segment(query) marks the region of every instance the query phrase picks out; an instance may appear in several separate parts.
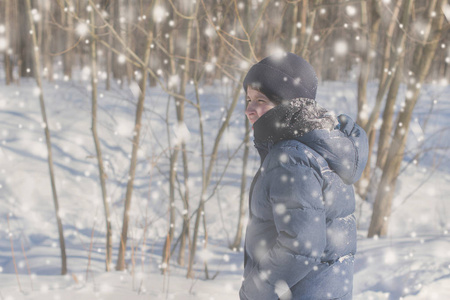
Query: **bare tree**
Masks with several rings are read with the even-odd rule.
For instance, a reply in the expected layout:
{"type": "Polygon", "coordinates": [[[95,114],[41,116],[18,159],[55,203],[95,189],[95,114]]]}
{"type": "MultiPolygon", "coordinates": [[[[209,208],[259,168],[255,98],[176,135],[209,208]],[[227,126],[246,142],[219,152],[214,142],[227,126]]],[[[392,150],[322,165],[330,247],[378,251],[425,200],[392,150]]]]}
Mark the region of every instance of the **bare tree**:
{"type": "Polygon", "coordinates": [[[97,72],[97,42],[95,38],[95,28],[96,24],[95,15],[94,10],[90,10],[90,21],[91,31],[94,37],[92,38],[90,43],[91,51],[91,84],[92,92],[91,90],[92,106],[92,127],[91,127],[96,151],[99,173],[100,184],[102,192],[102,198],[104,207],[106,230],[106,255],[105,259],[106,271],[110,271],[112,259],[112,229],[111,225],[109,204],[106,186],[106,178],[107,176],[104,169],[101,146],[100,140],[98,136],[97,125],[97,110],[98,106],[97,99],[97,85],[98,81],[97,72]]]}
{"type": "Polygon", "coordinates": [[[246,198],[247,176],[248,178],[247,172],[247,168],[249,155],[250,141],[250,135],[251,129],[250,131],[249,121],[245,115],[245,129],[246,131],[244,141],[244,147],[243,162],[241,178],[240,194],[239,211],[239,216],[238,220],[237,231],[233,242],[230,247],[232,249],[239,249],[241,242],[242,238],[245,213],[245,205],[247,197],[246,198]]]}
{"type": "MultiPolygon", "coordinates": [[[[361,58],[361,68],[358,80],[358,91],[357,100],[358,106],[357,123],[363,127],[368,123],[367,112],[368,108],[367,101],[367,87],[371,66],[373,61],[373,57],[372,53],[377,45],[378,39],[378,32],[380,24],[380,5],[377,1],[373,0],[368,2],[363,0],[361,3],[361,27],[367,32],[363,34],[365,43],[361,58]],[[369,4],[370,9],[367,8],[369,4]]],[[[370,167],[371,155],[369,155],[368,162],[360,180],[355,184],[358,194],[363,195],[366,189],[370,174],[370,167]]],[[[373,143],[375,136],[374,132],[369,135],[369,140],[373,143]]]]}
{"type": "MultiPolygon", "coordinates": [[[[44,58],[44,66],[46,70],[46,74],[47,80],[52,81],[53,79],[53,57],[51,54],[51,46],[53,45],[51,41],[52,39],[52,34],[43,34],[43,32],[49,33],[52,31],[50,19],[50,15],[52,12],[53,7],[52,2],[48,1],[43,3],[42,2],[44,13],[43,25],[41,25],[42,29],[41,45],[44,58]]],[[[42,18],[40,22],[42,24],[42,18]]]]}
{"type": "MultiPolygon", "coordinates": [[[[64,41],[65,43],[65,50],[63,54],[63,69],[64,75],[68,77],[69,79],[72,78],[72,66],[74,62],[74,58],[75,58],[73,49],[75,45],[74,28],[74,23],[72,14],[70,13],[65,14],[61,11],[61,16],[65,15],[64,20],[66,25],[68,29],[66,32],[64,41]]],[[[74,9],[73,0],[65,0],[66,6],[64,4],[60,5],[63,10],[67,9],[69,12],[74,9]]],[[[57,0],[60,1],[62,0],[57,0]]]]}
{"type": "MultiPolygon", "coordinates": [[[[193,269],[197,246],[201,219],[203,218],[206,235],[206,229],[204,215],[205,202],[206,198],[206,193],[211,180],[213,168],[218,157],[219,146],[225,130],[228,128],[231,117],[237,105],[243,82],[245,73],[241,72],[239,80],[236,81],[236,85],[233,90],[232,101],[223,120],[214,140],[213,147],[208,165],[203,177],[199,203],[196,211],[196,215],[190,252],[187,274],[188,278],[194,278],[194,271],[193,269]]],[[[233,50],[235,54],[248,60],[253,57],[255,52],[251,43],[251,38],[243,24],[240,22],[244,35],[248,38],[243,42],[248,46],[244,53],[240,52],[236,47],[226,40],[226,38],[222,36],[220,31],[216,27],[216,32],[223,41],[233,50]]],[[[256,16],[256,22],[251,31],[253,33],[258,26],[267,8],[269,1],[266,0],[261,6],[256,16]]],[[[241,21],[238,11],[236,9],[237,18],[241,21]]],[[[212,24],[211,19],[208,15],[207,17],[210,24],[212,24]]],[[[207,269],[205,266],[205,270],[207,274],[207,269]]]]}
{"type": "Polygon", "coordinates": [[[153,41],[153,21],[150,19],[147,35],[147,39],[143,64],[141,68],[142,70],[142,78],[139,85],[140,89],[140,92],[136,110],[135,125],[133,135],[133,141],[131,158],[128,181],[126,193],[122,226],[122,231],[119,248],[119,252],[116,266],[116,270],[124,270],[125,266],[125,255],[128,232],[129,217],[133,188],[134,179],[136,168],[139,145],[141,126],[141,122],[146,92],[148,74],[147,70],[150,56],[151,45],[153,41]]]}
{"type": "Polygon", "coordinates": [[[308,1],[303,1],[302,20],[301,40],[300,43],[301,46],[300,55],[301,56],[308,60],[310,54],[308,50],[310,43],[316,18],[316,13],[317,7],[321,4],[322,0],[314,0],[314,5],[312,9],[308,9],[308,1]]]}
{"type": "Polygon", "coordinates": [[[192,278],[194,275],[193,267],[197,245],[200,221],[203,216],[204,212],[204,208],[206,192],[210,182],[214,165],[217,158],[219,147],[220,142],[223,135],[225,131],[228,126],[233,112],[237,104],[244,76],[242,75],[240,80],[234,91],[233,100],[231,104],[227,114],[216,136],[213,146],[213,148],[207,170],[205,179],[203,181],[200,199],[198,207],[196,212],[196,216],[195,223],[193,231],[193,237],[191,246],[190,253],[187,276],[188,278],[192,278]]]}
{"type": "Polygon", "coordinates": [[[52,154],[50,132],[46,114],[46,111],[43,93],[41,77],[40,58],[32,12],[31,4],[31,0],[26,0],[26,10],[30,26],[33,47],[35,71],[34,75],[38,87],[40,91],[39,96],[41,111],[45,132],[48,155],[48,161],[50,178],[55,210],[56,219],[58,228],[62,263],[61,274],[64,275],[67,273],[67,262],[65,244],[62,222],[59,213],[59,204],[57,195],[54,171],[53,166],[53,158],[52,154]]]}
{"type": "MultiPolygon", "coordinates": [[[[405,58],[405,51],[398,52],[398,49],[405,49],[406,43],[406,30],[409,28],[410,14],[413,5],[411,0],[403,1],[402,15],[400,21],[404,29],[399,31],[393,46],[390,50],[391,44],[389,41],[393,34],[393,28],[397,21],[393,19],[387,34],[388,34],[385,52],[385,56],[392,52],[393,59],[391,60],[396,62],[395,67],[392,63],[387,67],[386,67],[387,63],[384,64],[387,70],[385,73],[391,74],[392,83],[390,84],[383,114],[383,120],[379,135],[376,166],[381,169],[384,167],[391,138],[395,105],[399,88],[403,78],[405,58]]],[[[377,96],[377,101],[368,125],[374,124],[381,107],[381,100],[377,96]]],[[[369,130],[374,126],[365,128],[369,130]]]]}
{"type": "Polygon", "coordinates": [[[9,85],[12,81],[12,70],[13,66],[11,64],[11,57],[9,49],[11,47],[10,34],[11,29],[10,22],[11,5],[10,0],[5,0],[4,4],[4,8],[5,36],[6,46],[4,50],[3,48],[4,54],[4,61],[5,75],[6,85],[9,85]]]}
{"type": "Polygon", "coordinates": [[[420,95],[421,87],[430,68],[439,41],[442,33],[443,23],[444,18],[443,11],[443,5],[447,2],[444,0],[434,0],[429,2],[426,12],[426,16],[430,16],[433,11],[437,14],[431,19],[423,42],[417,45],[415,49],[414,58],[412,67],[415,80],[408,83],[408,94],[405,100],[405,106],[400,113],[392,142],[389,148],[387,159],[388,163],[383,167],[383,172],[375,200],[373,213],[368,233],[368,237],[373,237],[374,235],[383,236],[387,234],[389,218],[391,214],[392,204],[395,188],[404,154],[412,113],[420,95]]]}

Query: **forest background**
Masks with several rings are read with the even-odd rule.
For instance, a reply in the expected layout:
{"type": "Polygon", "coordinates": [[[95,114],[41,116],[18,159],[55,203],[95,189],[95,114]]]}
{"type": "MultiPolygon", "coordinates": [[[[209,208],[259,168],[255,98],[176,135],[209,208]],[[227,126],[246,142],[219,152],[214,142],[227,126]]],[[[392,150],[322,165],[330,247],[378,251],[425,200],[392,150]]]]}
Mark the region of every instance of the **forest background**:
{"type": "MultiPolygon", "coordinates": [[[[406,164],[418,165],[422,160],[433,161],[432,173],[447,156],[448,145],[430,143],[445,127],[439,128],[432,137],[424,135],[437,103],[437,99],[431,99],[427,114],[418,119],[412,115],[425,85],[447,86],[449,75],[449,25],[450,7],[445,0],[308,0],[287,1],[153,0],[1,0],[0,8],[0,49],[4,86],[29,84],[28,78],[35,80],[38,91],[35,95],[39,105],[46,146],[50,195],[58,232],[62,275],[68,272],[64,230],[67,226],[60,208],[52,151],[52,121],[47,119],[45,85],[57,81],[72,82],[87,85],[85,96],[91,100],[91,134],[95,151],[89,159],[95,161],[98,190],[103,206],[102,228],[105,269],[122,271],[135,265],[134,253],[141,246],[147,247],[146,235],[157,222],[166,228],[160,251],[159,269],[164,275],[173,263],[185,269],[187,278],[194,278],[197,251],[208,248],[207,204],[231,183],[225,177],[231,166],[238,169],[232,183],[239,191],[235,201],[240,211],[230,221],[236,229],[227,238],[227,247],[237,252],[242,249],[252,157],[251,128],[241,111],[236,110],[243,102],[242,82],[248,68],[266,55],[288,51],[301,55],[313,65],[321,83],[345,81],[356,82],[356,120],[369,134],[371,157],[362,178],[354,187],[361,201],[373,208],[366,234],[368,238],[386,237],[398,180],[406,164]],[[129,137],[130,145],[126,174],[119,180],[111,172],[114,161],[105,158],[106,133],[112,131],[97,115],[107,113],[107,109],[98,109],[109,90],[121,95],[130,90],[125,100],[136,115],[129,137]],[[138,216],[130,213],[136,193],[136,173],[143,164],[152,170],[146,178],[149,195],[163,182],[157,212],[150,200],[146,206],[155,214],[138,216]],[[221,115],[211,127],[204,106],[217,107],[221,115]],[[236,123],[242,127],[242,140],[231,143],[229,131],[236,123]],[[204,91],[210,89],[226,90],[226,100],[206,96],[204,91]],[[152,132],[147,118],[160,118],[166,126],[152,132]],[[412,132],[419,137],[414,149],[406,149],[408,135],[412,132]],[[156,108],[151,100],[155,93],[165,97],[164,107],[156,108]],[[142,234],[139,238],[129,238],[129,232],[137,227],[142,234]],[[194,115],[197,130],[188,129],[194,115]],[[112,196],[111,190],[118,187],[122,190],[112,196]],[[143,154],[144,143],[152,143],[144,148],[150,150],[143,154]],[[370,82],[377,88],[368,90],[370,82]]],[[[201,267],[207,279],[212,277],[205,262],[201,267]]],[[[9,223],[10,213],[6,213],[1,220],[9,223]]]]}

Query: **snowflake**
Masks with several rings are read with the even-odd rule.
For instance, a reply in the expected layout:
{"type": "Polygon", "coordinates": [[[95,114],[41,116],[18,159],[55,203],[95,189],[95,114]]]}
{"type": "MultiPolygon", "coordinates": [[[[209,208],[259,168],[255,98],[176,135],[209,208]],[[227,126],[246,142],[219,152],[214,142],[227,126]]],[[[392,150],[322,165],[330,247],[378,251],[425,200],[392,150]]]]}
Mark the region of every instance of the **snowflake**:
{"type": "Polygon", "coordinates": [[[283,153],[283,154],[280,155],[279,159],[281,163],[285,163],[288,162],[288,155],[283,153]]]}
{"type": "Polygon", "coordinates": [[[336,42],[334,46],[334,51],[336,55],[338,55],[342,56],[347,54],[348,52],[348,46],[347,42],[343,40],[340,40],[336,42]]]}
{"type": "Polygon", "coordinates": [[[395,251],[391,249],[390,249],[386,251],[384,255],[384,263],[390,265],[395,264],[397,261],[397,255],[395,251]]]}
{"type": "Polygon", "coordinates": [[[85,23],[78,23],[78,25],[76,27],[76,32],[79,36],[83,37],[87,35],[89,32],[89,26],[85,23]]]}
{"type": "Polygon", "coordinates": [[[156,22],[159,23],[163,21],[167,14],[166,15],[166,11],[162,6],[156,5],[153,11],[153,17],[156,22]]]}
{"type": "Polygon", "coordinates": [[[2,37],[0,37],[0,51],[3,51],[7,49],[8,47],[8,40],[7,42],[6,38],[2,37]]]}
{"type": "Polygon", "coordinates": [[[280,215],[284,214],[285,212],[286,214],[286,206],[283,204],[276,204],[275,207],[275,212],[280,215]]]}
{"type": "Polygon", "coordinates": [[[120,64],[124,64],[126,61],[126,56],[122,54],[120,54],[117,59],[120,64]]]}
{"type": "Polygon", "coordinates": [[[348,5],[347,7],[346,5],[346,9],[345,7],[347,15],[351,16],[355,16],[357,12],[357,10],[354,6],[348,5]]]}

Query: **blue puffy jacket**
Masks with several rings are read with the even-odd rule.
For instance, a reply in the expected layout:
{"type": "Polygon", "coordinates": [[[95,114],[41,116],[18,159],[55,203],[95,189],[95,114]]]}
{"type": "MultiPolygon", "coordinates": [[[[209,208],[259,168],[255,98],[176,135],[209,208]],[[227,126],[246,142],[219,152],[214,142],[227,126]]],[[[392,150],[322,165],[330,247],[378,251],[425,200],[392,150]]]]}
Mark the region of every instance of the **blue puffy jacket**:
{"type": "MultiPolygon", "coordinates": [[[[240,299],[262,300],[267,299],[351,299],[352,295],[353,267],[354,255],[356,251],[356,224],[354,215],[355,201],[352,184],[358,180],[367,162],[368,146],[366,134],[349,116],[342,115],[338,117],[340,123],[335,130],[313,130],[295,139],[290,138],[277,141],[260,142],[255,138],[255,145],[261,156],[262,164],[252,183],[249,208],[250,214],[245,240],[245,261],[244,278],[240,292],[240,299]]],[[[277,107],[263,115],[260,119],[276,113],[277,107]]]]}

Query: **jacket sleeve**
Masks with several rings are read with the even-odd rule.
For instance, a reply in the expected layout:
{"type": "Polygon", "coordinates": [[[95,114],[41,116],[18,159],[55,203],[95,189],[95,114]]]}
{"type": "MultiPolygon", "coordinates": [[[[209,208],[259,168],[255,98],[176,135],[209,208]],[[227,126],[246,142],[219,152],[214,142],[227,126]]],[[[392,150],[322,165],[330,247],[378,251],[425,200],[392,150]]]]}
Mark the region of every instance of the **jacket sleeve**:
{"type": "Polygon", "coordinates": [[[271,249],[267,252],[253,268],[243,282],[240,293],[240,299],[277,299],[310,272],[316,269],[326,245],[326,227],[325,212],[322,200],[322,180],[313,169],[307,166],[296,164],[283,165],[283,164],[269,171],[266,175],[268,190],[268,197],[272,206],[273,218],[278,234],[276,242],[271,249]]]}
{"type": "MultiPolygon", "coordinates": [[[[337,116],[339,123],[336,128],[342,132],[348,140],[352,142],[355,153],[354,157],[355,161],[355,166],[354,171],[351,176],[344,178],[343,179],[346,184],[354,184],[361,176],[364,170],[367,163],[369,154],[369,150],[368,139],[366,133],[363,128],[362,128],[348,116],[344,114],[337,116]]],[[[331,165],[332,168],[336,168],[337,166],[331,165]]]]}

